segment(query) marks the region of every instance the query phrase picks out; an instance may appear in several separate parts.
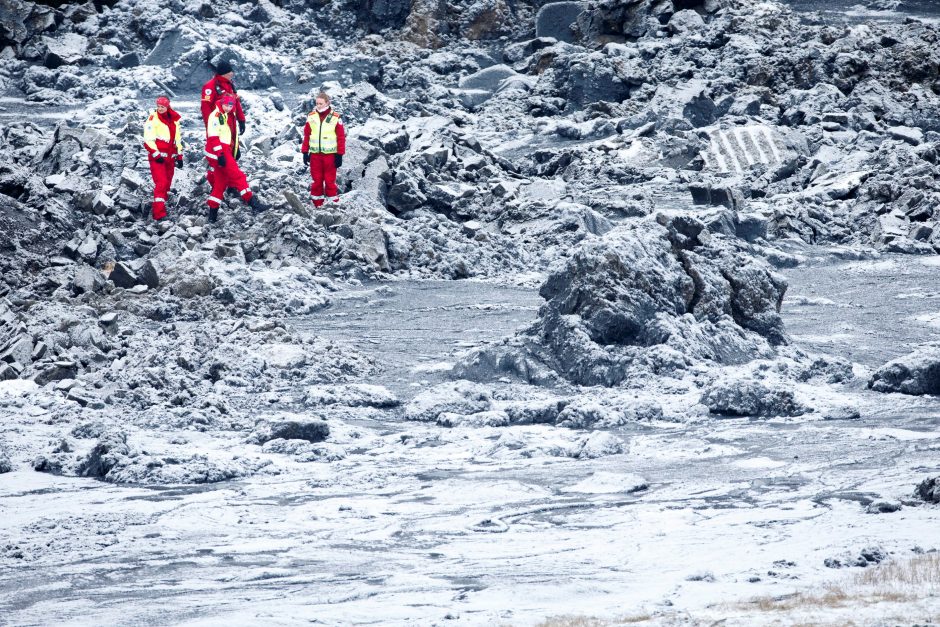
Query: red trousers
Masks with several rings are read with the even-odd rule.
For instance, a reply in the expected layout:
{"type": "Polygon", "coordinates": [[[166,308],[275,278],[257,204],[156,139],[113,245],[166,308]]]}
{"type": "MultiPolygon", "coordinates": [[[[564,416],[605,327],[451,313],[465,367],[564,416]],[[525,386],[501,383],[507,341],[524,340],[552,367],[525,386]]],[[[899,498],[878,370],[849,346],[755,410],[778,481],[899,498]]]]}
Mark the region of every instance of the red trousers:
{"type": "Polygon", "coordinates": [[[248,183],[246,176],[241,170],[233,157],[228,154],[224,168],[214,159],[209,159],[210,166],[207,176],[213,186],[207,203],[210,208],[218,208],[222,203],[226,189],[230,187],[237,189],[242,198],[246,203],[250,201],[253,195],[248,183]]]}
{"type": "Polygon", "coordinates": [[[148,157],[149,165],[154,185],[152,211],[152,215],[155,221],[166,217],[166,200],[173,180],[175,169],[175,163],[173,157],[165,157],[163,163],[157,163],[152,157],[148,157]]]}
{"type": "Polygon", "coordinates": [[[336,184],[337,170],[335,163],[335,155],[331,153],[310,153],[310,169],[312,180],[310,191],[311,197],[315,206],[319,207],[323,205],[325,199],[330,198],[334,202],[338,202],[338,189],[336,184]]]}
{"type": "MultiPolygon", "coordinates": [[[[210,165],[206,177],[207,181],[211,187],[214,187],[214,167],[212,166],[213,160],[210,160],[210,165]]],[[[233,116],[229,121],[229,125],[233,136],[237,139],[237,127],[233,116]]],[[[234,149],[234,154],[237,155],[240,153],[240,146],[236,146],[234,149]]]]}

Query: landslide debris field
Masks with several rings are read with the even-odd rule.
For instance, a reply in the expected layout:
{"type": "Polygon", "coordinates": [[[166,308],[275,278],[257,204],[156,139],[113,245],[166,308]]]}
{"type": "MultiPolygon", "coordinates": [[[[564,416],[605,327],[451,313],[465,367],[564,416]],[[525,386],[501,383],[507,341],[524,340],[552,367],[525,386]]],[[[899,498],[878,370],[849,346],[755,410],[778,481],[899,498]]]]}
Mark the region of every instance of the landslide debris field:
{"type": "Polygon", "coordinates": [[[940,520],[940,260],[940,29],[931,3],[710,0],[307,2],[149,1],[37,3],[0,1],[0,616],[3,624],[746,625],[940,624],[937,524],[940,520]],[[222,59],[231,62],[248,121],[241,166],[270,210],[255,215],[230,194],[216,224],[207,224],[199,89],[222,59]],[[299,148],[303,122],[321,88],[330,92],[348,133],[339,207],[313,208],[299,148]],[[186,168],[176,174],[164,222],[150,220],[151,184],[141,138],[143,121],[159,94],[168,94],[183,117],[186,168]]]}

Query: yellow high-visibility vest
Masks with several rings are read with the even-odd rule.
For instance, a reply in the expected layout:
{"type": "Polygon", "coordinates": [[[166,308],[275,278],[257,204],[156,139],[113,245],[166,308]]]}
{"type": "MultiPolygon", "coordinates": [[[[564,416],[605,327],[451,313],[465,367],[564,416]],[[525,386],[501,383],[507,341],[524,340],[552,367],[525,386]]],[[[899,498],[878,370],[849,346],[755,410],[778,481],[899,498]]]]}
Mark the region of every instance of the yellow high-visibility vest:
{"type": "Polygon", "coordinates": [[[307,122],[311,129],[308,147],[308,153],[337,153],[338,149],[338,142],[336,132],[336,128],[340,121],[340,116],[332,110],[321,123],[318,111],[315,110],[308,115],[307,122]]]}
{"type": "MultiPolygon", "coordinates": [[[[144,143],[152,152],[158,152],[156,141],[159,140],[170,143],[170,131],[169,126],[160,119],[159,114],[154,110],[149,116],[144,125],[144,143]]],[[[180,127],[180,121],[178,119],[173,123],[175,127],[175,141],[178,154],[182,154],[182,147],[180,127]]]]}
{"type": "Polygon", "coordinates": [[[223,112],[215,111],[209,116],[207,130],[207,137],[217,137],[222,144],[231,145],[232,141],[232,134],[227,119],[228,115],[223,112]]]}

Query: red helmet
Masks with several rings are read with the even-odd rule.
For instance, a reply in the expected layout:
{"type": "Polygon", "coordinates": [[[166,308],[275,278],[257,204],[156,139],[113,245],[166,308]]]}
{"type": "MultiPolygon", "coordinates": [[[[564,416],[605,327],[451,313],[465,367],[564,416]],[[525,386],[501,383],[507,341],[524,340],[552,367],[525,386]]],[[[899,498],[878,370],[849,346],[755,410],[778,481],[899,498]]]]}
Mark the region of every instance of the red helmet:
{"type": "Polygon", "coordinates": [[[229,93],[224,93],[220,98],[218,102],[220,106],[234,106],[236,102],[235,96],[229,93]]]}
{"type": "Polygon", "coordinates": [[[156,104],[157,106],[161,106],[170,107],[170,101],[168,97],[164,96],[159,96],[161,97],[156,98],[156,104]]]}

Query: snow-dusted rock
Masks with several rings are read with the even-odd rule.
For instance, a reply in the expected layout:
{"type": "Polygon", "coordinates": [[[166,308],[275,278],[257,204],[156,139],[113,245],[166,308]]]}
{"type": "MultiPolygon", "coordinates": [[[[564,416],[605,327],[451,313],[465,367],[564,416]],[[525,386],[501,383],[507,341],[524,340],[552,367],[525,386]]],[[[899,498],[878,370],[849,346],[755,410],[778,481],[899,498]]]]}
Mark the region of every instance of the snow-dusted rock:
{"type": "Polygon", "coordinates": [[[489,394],[483,387],[464,381],[441,384],[418,394],[405,405],[404,415],[406,419],[425,422],[429,422],[437,420],[441,414],[447,413],[467,415],[489,410],[491,406],[491,399],[489,394]]]}
{"type": "Polygon", "coordinates": [[[601,238],[589,240],[573,253],[567,262],[550,275],[539,291],[546,300],[535,325],[508,344],[493,345],[469,354],[457,368],[479,374],[484,363],[507,368],[519,377],[536,370],[526,365],[530,360],[542,361],[571,380],[583,384],[616,385],[625,379],[631,366],[645,363],[649,349],[663,344],[691,358],[722,363],[740,363],[768,353],[770,346],[788,342],[778,312],[787,284],[764,263],[735,248],[731,240],[713,241],[704,224],[693,219],[667,221],[668,230],[654,224],[614,229],[601,238]]]}
{"type": "Polygon", "coordinates": [[[539,9],[535,22],[536,37],[550,37],[560,41],[574,43],[576,39],[572,26],[576,24],[578,16],[584,8],[585,3],[576,1],[565,1],[561,2],[550,2],[539,9]]]}
{"type": "Polygon", "coordinates": [[[891,361],[877,369],[869,380],[868,387],[879,392],[897,392],[911,395],[940,394],[940,348],[934,347],[923,347],[907,355],[891,361]]]}
{"type": "Polygon", "coordinates": [[[929,503],[940,504],[940,476],[936,477],[924,479],[915,489],[914,496],[923,500],[929,503]]]}
{"type": "Polygon", "coordinates": [[[7,454],[3,448],[0,448],[0,474],[1,474],[13,471],[13,466],[7,454]]]}
{"type": "Polygon", "coordinates": [[[256,424],[253,432],[249,437],[249,441],[260,444],[276,439],[293,440],[302,440],[308,442],[321,442],[327,438],[330,432],[329,425],[323,420],[298,417],[294,419],[262,419],[256,424]]]}
{"type": "Polygon", "coordinates": [[[769,386],[757,380],[745,378],[728,378],[717,380],[708,386],[703,393],[700,402],[707,407],[711,413],[734,416],[798,416],[807,412],[807,408],[796,400],[792,391],[778,386],[769,386]]]}
{"type": "Polygon", "coordinates": [[[351,407],[363,407],[390,408],[398,406],[401,402],[396,395],[383,386],[364,384],[333,384],[311,386],[307,388],[304,399],[304,404],[311,408],[330,405],[341,405],[351,407]]]}

